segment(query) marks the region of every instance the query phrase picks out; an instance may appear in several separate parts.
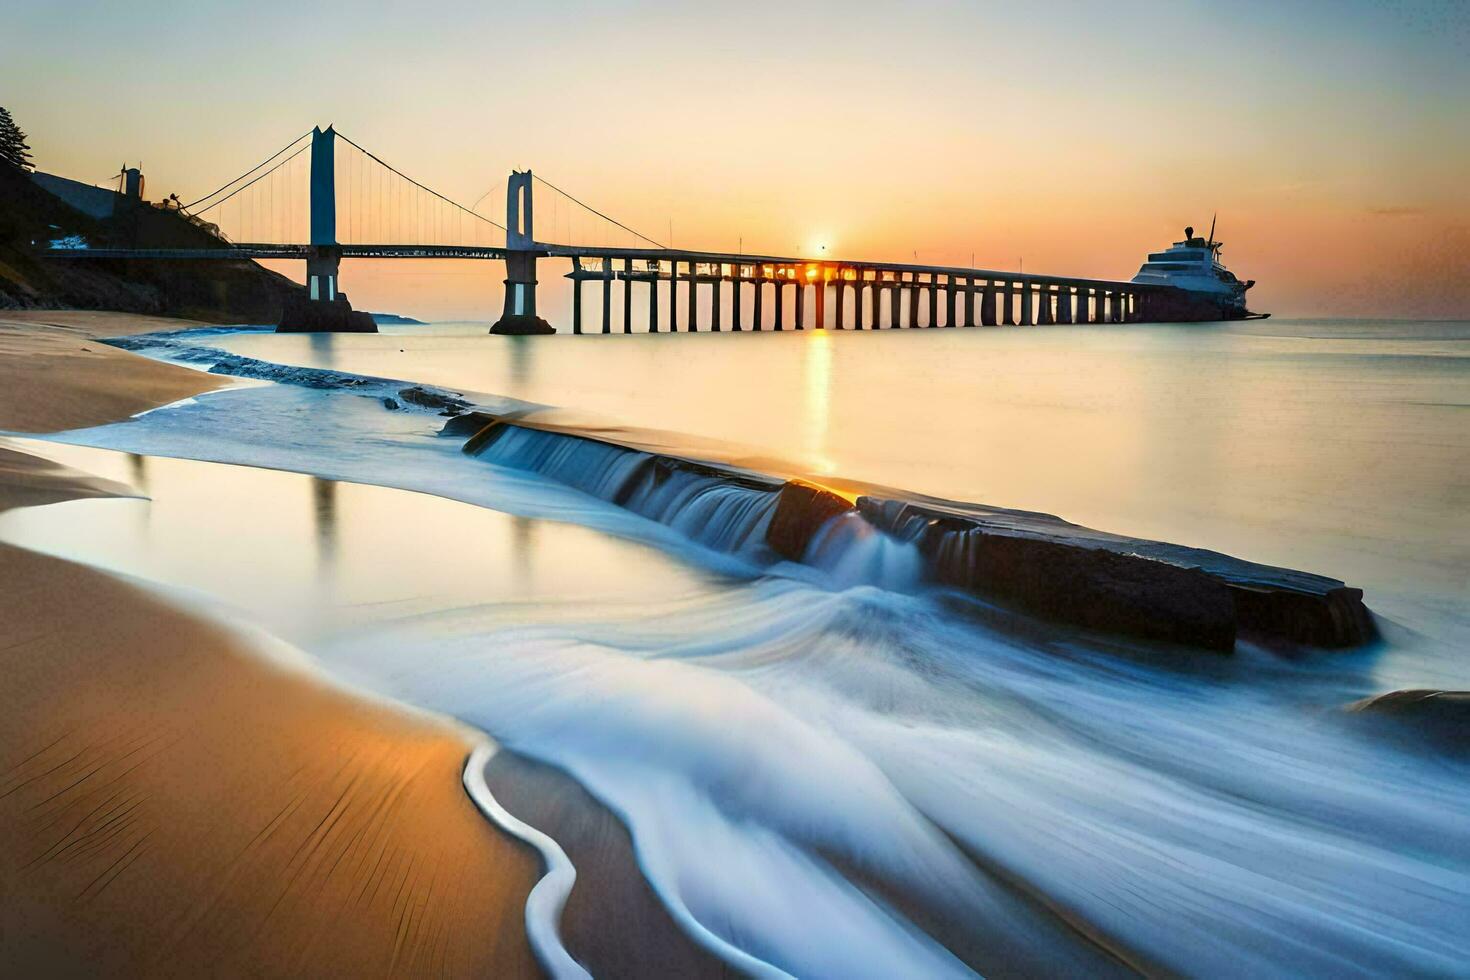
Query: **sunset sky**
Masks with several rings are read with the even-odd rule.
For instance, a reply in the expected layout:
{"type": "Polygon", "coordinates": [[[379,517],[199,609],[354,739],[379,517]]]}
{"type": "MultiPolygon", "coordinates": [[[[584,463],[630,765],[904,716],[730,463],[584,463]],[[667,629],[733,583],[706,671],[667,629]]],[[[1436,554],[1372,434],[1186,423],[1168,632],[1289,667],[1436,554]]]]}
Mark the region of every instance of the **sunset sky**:
{"type": "MultiPolygon", "coordinates": [[[[1185,223],[1205,228],[1215,210],[1231,270],[1258,281],[1251,306],[1285,315],[1470,317],[1470,3],[1449,2],[781,3],[387,3],[53,2],[12,5],[0,34],[0,100],[28,133],[39,168],[94,182],[142,160],[150,196],[201,196],[316,123],[337,128],[416,178],[466,205],[503,183],[510,168],[531,168],[608,212],[681,246],[808,255],[821,245],[839,256],[965,265],[1116,278],[1131,277],[1146,252],[1179,238],[1185,223]]],[[[357,305],[434,317],[494,318],[490,291],[502,273],[467,263],[347,265],[343,279],[357,305]]]]}

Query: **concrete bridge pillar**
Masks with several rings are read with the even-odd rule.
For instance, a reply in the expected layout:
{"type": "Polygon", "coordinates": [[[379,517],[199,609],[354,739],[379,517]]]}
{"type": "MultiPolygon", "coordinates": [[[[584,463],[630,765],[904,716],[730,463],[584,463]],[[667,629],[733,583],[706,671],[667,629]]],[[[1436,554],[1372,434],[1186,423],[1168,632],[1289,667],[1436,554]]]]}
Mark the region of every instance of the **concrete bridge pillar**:
{"type": "Polygon", "coordinates": [[[916,273],[908,273],[910,278],[906,281],[905,288],[907,295],[907,327],[911,329],[918,327],[919,295],[919,286],[916,273]]]}
{"type": "Polygon", "coordinates": [[[580,257],[573,256],[572,261],[572,271],[568,278],[572,280],[573,294],[573,302],[572,331],[574,335],[580,335],[582,331],[582,269],[580,257]]]}
{"type": "Polygon", "coordinates": [[[1048,285],[1041,288],[1038,293],[1039,305],[1037,322],[1041,325],[1051,325],[1055,323],[1053,311],[1053,301],[1056,294],[1056,286],[1048,285]]]}
{"type": "Polygon", "coordinates": [[[720,263],[715,263],[713,279],[711,283],[712,304],[711,311],[711,329],[715,332],[721,332],[722,326],[721,296],[722,276],[722,267],[720,263]]]}
{"type": "Polygon", "coordinates": [[[538,254],[533,236],[532,173],[528,171],[512,173],[507,185],[506,258],[505,299],[501,318],[491,329],[492,333],[526,334],[555,332],[550,324],[538,315],[536,300],[536,263],[538,254]]]}
{"type": "Polygon", "coordinates": [[[846,284],[843,274],[843,270],[839,266],[837,277],[835,281],[835,318],[834,327],[839,330],[845,329],[845,306],[846,284]]]}
{"type": "Polygon", "coordinates": [[[827,286],[825,269],[823,269],[814,281],[814,321],[816,329],[825,329],[827,319],[826,314],[827,286]]]}
{"type": "Polygon", "coordinates": [[[993,281],[987,280],[981,300],[981,325],[989,327],[996,326],[996,287],[993,281]]]}
{"type": "Polygon", "coordinates": [[[1070,324],[1073,322],[1071,286],[1064,284],[1059,287],[1056,320],[1057,324],[1070,324]]]}
{"type": "Polygon", "coordinates": [[[956,326],[957,306],[956,282],[954,274],[947,274],[946,279],[946,316],[945,327],[951,328],[956,326]]]}
{"type": "Polygon", "coordinates": [[[335,302],[340,290],[339,286],[340,248],[334,245],[312,245],[307,262],[307,275],[308,295],[310,300],[320,302],[335,302]]]}
{"type": "Polygon", "coordinates": [[[930,329],[938,326],[938,297],[937,274],[930,273],[927,285],[928,299],[928,321],[926,325],[930,329]]]}
{"type": "Polygon", "coordinates": [[[611,303],[613,275],[613,259],[609,256],[603,256],[601,260],[602,270],[603,294],[601,333],[606,334],[611,334],[611,303]]]}
{"type": "Polygon", "coordinates": [[[782,280],[778,278],[773,282],[774,290],[774,330],[779,331],[784,331],[783,314],[783,296],[784,284],[782,280]]]}
{"type": "Polygon", "coordinates": [[[805,282],[798,280],[794,283],[794,316],[796,330],[805,330],[804,318],[805,304],[805,282]]]}
{"type": "Polygon", "coordinates": [[[335,167],[334,161],[335,134],[330,125],[326,131],[314,127],[311,144],[309,201],[310,221],[310,250],[307,261],[307,293],[310,301],[334,303],[339,292],[340,251],[336,237],[335,167]]]}
{"type": "Polygon", "coordinates": [[[1018,300],[1016,294],[1017,284],[1011,281],[1006,281],[1002,284],[1003,294],[1002,300],[1003,308],[1002,325],[1009,326],[1017,325],[1018,300]]]}
{"type": "Polygon", "coordinates": [[[659,333],[659,312],[658,303],[659,281],[662,272],[661,261],[654,260],[650,266],[648,332],[653,333],[659,333]]]}
{"type": "Polygon", "coordinates": [[[733,281],[732,310],[732,329],[737,332],[742,331],[742,288],[743,278],[741,265],[737,263],[732,267],[733,281]]]}
{"type": "Polygon", "coordinates": [[[670,320],[669,332],[678,332],[678,312],[677,293],[678,271],[678,261],[675,257],[670,263],[669,290],[669,316],[670,320]]]}
{"type": "Polygon", "coordinates": [[[976,324],[975,281],[973,276],[966,278],[965,299],[965,319],[964,326],[973,328],[976,324]]]}
{"type": "Polygon", "coordinates": [[[753,329],[760,332],[763,328],[763,301],[764,285],[762,268],[757,266],[755,272],[753,306],[753,329]]]}

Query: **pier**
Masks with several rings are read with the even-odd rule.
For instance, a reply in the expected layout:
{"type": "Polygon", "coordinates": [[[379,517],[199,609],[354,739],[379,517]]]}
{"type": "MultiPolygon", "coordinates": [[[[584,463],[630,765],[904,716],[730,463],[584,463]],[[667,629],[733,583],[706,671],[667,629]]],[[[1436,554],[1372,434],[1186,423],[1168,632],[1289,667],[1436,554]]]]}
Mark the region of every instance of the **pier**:
{"type": "Polygon", "coordinates": [[[573,284],[571,332],[632,333],[637,290],[646,295],[648,332],[837,329],[861,330],[1140,322],[1148,318],[1148,297],[1154,288],[1125,282],[922,265],[804,259],[661,250],[615,250],[546,246],[538,257],[570,259],[572,267],[566,276],[573,284]],[[591,282],[594,310],[589,324],[584,293],[591,282]],[[622,294],[620,323],[613,323],[615,289],[622,294]],[[708,315],[701,321],[702,297],[709,298],[708,315]],[[725,322],[725,288],[729,287],[729,322],[725,322]]]}

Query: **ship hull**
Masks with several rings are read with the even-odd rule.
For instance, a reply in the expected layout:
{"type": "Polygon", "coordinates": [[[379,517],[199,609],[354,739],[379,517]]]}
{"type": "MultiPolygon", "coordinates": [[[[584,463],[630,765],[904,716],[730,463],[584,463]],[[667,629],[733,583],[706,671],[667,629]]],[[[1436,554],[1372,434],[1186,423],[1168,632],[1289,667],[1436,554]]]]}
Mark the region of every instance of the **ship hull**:
{"type": "Polygon", "coordinates": [[[1259,319],[1270,315],[1250,312],[1245,306],[1243,295],[1238,299],[1228,294],[1214,293],[1180,289],[1175,286],[1146,291],[1140,298],[1139,307],[1140,319],[1153,322],[1205,322],[1227,320],[1259,319]]]}

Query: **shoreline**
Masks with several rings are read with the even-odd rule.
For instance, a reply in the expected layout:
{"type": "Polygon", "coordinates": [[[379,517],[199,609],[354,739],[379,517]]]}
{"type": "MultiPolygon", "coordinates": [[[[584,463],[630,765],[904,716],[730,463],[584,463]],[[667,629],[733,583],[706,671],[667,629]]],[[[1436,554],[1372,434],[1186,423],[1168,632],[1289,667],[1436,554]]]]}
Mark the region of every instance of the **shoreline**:
{"type": "MultiPolygon", "coordinates": [[[[438,715],[355,692],[280,663],[254,639],[147,588],[90,566],[0,543],[0,573],[31,584],[23,594],[0,598],[0,622],[17,624],[15,638],[0,633],[0,665],[30,707],[0,721],[0,833],[13,843],[0,849],[1,965],[26,972],[343,973],[436,972],[540,977],[563,956],[602,972],[635,975],[672,964],[688,976],[726,975],[726,967],[680,932],[639,870],[626,827],[568,774],[499,748],[483,733],[438,715]],[[577,880],[560,926],[564,952],[535,939],[527,897],[544,879],[545,850],[483,812],[464,782],[473,763],[504,810],[572,855],[577,880]],[[101,782],[105,804],[62,784],[85,764],[78,783],[101,782]],[[273,931],[272,942],[221,946],[227,933],[250,932],[273,931]],[[56,825],[28,816],[48,805],[73,828],[58,843],[56,825]],[[138,747],[113,730],[170,732],[138,747]],[[111,863],[83,883],[93,858],[111,863]],[[43,789],[51,803],[38,805],[29,792],[43,789]],[[86,855],[74,864],[47,854],[86,855]]],[[[103,311],[0,312],[0,404],[0,427],[18,437],[110,423],[238,382],[110,346],[108,339],[210,324],[103,311]],[[47,381],[26,380],[27,365],[49,360],[47,381]]],[[[137,497],[134,487],[90,475],[0,439],[0,511],[91,497],[137,497]]]]}
{"type": "MultiPolygon", "coordinates": [[[[0,596],[0,667],[8,676],[8,709],[0,724],[0,875],[0,929],[6,973],[300,973],[376,975],[397,971],[539,976],[524,926],[525,897],[541,876],[538,855],[485,820],[459,784],[465,759],[481,741],[455,723],[368,701],[270,662],[248,638],[103,571],[0,544],[0,571],[19,587],[0,596]]],[[[111,348],[94,339],[193,324],[131,315],[44,311],[0,318],[0,428],[38,432],[101,424],[231,383],[111,348]]],[[[0,447],[0,510],[80,498],[132,495],[134,491],[8,447],[0,447]]]]}

